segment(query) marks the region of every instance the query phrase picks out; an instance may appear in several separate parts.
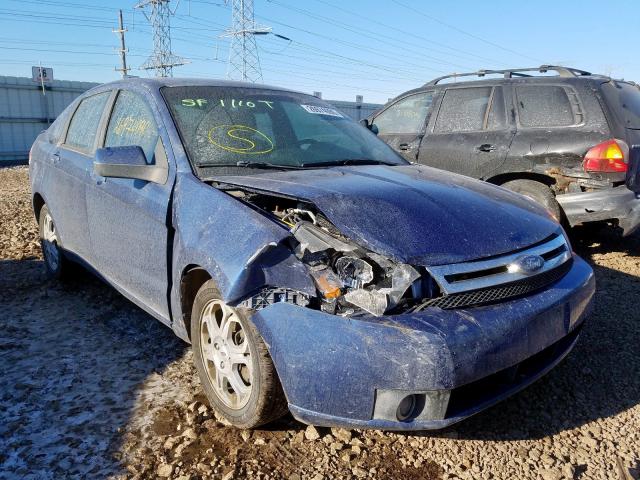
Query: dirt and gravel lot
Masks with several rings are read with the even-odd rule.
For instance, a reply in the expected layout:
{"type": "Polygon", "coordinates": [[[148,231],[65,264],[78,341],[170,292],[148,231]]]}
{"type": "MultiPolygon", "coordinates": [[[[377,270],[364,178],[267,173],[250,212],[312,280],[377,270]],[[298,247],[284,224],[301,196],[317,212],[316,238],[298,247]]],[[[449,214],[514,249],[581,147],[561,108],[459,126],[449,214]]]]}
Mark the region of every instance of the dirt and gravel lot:
{"type": "Polygon", "coordinates": [[[308,428],[288,417],[260,431],[238,431],[219,422],[204,400],[192,363],[190,349],[162,325],[86,273],[73,283],[62,285],[44,278],[36,225],[32,217],[26,167],[0,169],[0,473],[1,479],[120,478],[314,479],[353,478],[433,479],[437,478],[488,479],[516,478],[569,479],[640,479],[640,236],[624,239],[606,230],[574,242],[577,251],[594,265],[598,282],[597,305],[573,353],[543,380],[505,402],[443,432],[410,434],[308,428]]]}

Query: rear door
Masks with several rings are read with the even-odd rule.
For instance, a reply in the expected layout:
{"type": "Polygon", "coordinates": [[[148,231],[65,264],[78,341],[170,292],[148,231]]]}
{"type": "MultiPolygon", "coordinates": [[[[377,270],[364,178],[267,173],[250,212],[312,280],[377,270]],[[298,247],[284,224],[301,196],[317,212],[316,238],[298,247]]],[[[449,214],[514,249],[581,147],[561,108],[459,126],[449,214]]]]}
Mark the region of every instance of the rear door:
{"type": "Polygon", "coordinates": [[[419,163],[477,178],[486,178],[500,168],[506,157],[515,131],[508,120],[504,87],[486,85],[470,87],[451,87],[446,89],[439,105],[437,115],[433,115],[428,127],[428,132],[422,140],[418,157],[419,163]]]}
{"type": "Polygon", "coordinates": [[[54,147],[49,159],[53,166],[54,178],[51,191],[47,199],[64,249],[72,252],[90,262],[90,246],[85,204],[85,185],[89,182],[92,169],[92,159],[96,148],[98,127],[111,94],[107,91],[86,97],[80,101],[70,120],[64,140],[61,145],[54,147]]]}
{"type": "Polygon", "coordinates": [[[109,120],[104,129],[104,147],[137,146],[142,148],[149,164],[168,164],[168,177],[162,184],[139,180],[119,178],[105,178],[92,173],[92,181],[87,187],[86,200],[92,255],[101,274],[152,311],[160,318],[168,319],[168,264],[169,226],[168,211],[175,170],[173,163],[169,164],[167,153],[168,138],[160,134],[161,117],[153,99],[135,91],[121,90],[117,95],[109,120]]]}
{"type": "Polygon", "coordinates": [[[406,159],[413,162],[416,160],[420,143],[424,134],[426,121],[434,98],[434,91],[424,91],[403,97],[387,107],[373,118],[372,123],[378,128],[378,136],[406,159]]]}
{"type": "MultiPolygon", "coordinates": [[[[543,83],[525,80],[513,84],[513,98],[517,129],[509,155],[507,169],[511,171],[534,171],[551,176],[565,171],[573,176],[588,178],[599,181],[607,180],[603,174],[586,175],[582,166],[585,154],[590,148],[612,137],[600,105],[592,91],[588,89],[585,83],[554,82],[548,79],[543,83]]],[[[557,185],[561,191],[563,185],[557,185]]]]}

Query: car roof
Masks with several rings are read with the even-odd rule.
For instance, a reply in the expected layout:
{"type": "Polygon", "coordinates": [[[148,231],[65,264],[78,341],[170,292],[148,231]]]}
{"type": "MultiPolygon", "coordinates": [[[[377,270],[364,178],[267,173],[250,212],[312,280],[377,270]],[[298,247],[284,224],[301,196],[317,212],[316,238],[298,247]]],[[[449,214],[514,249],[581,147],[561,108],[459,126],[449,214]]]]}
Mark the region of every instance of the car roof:
{"type": "Polygon", "coordinates": [[[310,95],[303,92],[296,91],[279,87],[268,85],[237,81],[217,79],[191,78],[183,78],[163,77],[149,78],[130,77],[103,84],[97,87],[101,89],[108,88],[124,88],[135,85],[143,86],[152,90],[158,90],[163,87],[173,87],[180,86],[184,87],[193,86],[207,86],[218,87],[241,88],[256,88],[310,95]]]}

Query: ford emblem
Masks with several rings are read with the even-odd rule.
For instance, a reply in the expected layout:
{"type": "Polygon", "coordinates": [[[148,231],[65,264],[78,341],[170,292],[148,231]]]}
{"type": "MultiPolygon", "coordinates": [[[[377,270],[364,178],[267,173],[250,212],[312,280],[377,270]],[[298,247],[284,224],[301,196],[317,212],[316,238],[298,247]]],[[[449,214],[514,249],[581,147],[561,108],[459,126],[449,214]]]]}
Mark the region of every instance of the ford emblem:
{"type": "Polygon", "coordinates": [[[537,255],[526,255],[518,258],[512,263],[508,267],[508,271],[512,273],[519,272],[530,274],[534,273],[538,271],[543,268],[545,261],[541,256],[537,255]]]}

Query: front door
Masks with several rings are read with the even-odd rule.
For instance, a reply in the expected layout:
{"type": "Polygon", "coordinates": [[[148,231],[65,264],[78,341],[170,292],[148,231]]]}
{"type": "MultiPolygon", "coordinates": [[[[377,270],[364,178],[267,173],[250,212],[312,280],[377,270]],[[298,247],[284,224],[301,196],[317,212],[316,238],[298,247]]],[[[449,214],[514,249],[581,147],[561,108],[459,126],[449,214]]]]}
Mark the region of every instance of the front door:
{"type": "Polygon", "coordinates": [[[484,180],[498,170],[506,158],[514,134],[514,130],[506,114],[505,95],[501,86],[481,86],[479,87],[451,87],[445,91],[437,113],[429,122],[428,133],[423,137],[418,156],[419,163],[484,180]]]}
{"type": "Polygon", "coordinates": [[[412,162],[416,161],[421,140],[424,134],[425,123],[434,97],[434,91],[425,91],[412,94],[400,99],[382,111],[372,119],[372,123],[377,128],[379,137],[406,159],[412,162]]]}
{"type": "MultiPolygon", "coordinates": [[[[168,210],[175,168],[170,167],[168,177],[163,184],[139,180],[119,178],[105,178],[92,173],[92,182],[88,185],[86,195],[87,212],[93,260],[98,270],[110,281],[150,309],[160,318],[169,320],[168,299],[168,263],[169,227],[168,210]]],[[[160,115],[155,114],[146,98],[136,92],[121,90],[118,94],[106,130],[103,147],[128,146],[138,145],[144,150],[148,164],[168,164],[167,154],[158,129],[160,115]]]]}

